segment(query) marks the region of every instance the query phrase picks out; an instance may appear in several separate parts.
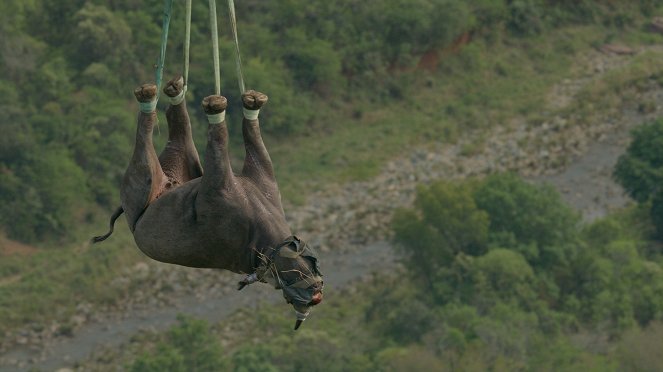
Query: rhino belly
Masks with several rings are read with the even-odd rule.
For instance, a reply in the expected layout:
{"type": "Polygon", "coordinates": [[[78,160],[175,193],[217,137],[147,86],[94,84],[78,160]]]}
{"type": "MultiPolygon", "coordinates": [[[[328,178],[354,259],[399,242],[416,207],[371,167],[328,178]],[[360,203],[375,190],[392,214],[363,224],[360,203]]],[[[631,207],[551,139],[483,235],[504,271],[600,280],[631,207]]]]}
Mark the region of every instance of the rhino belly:
{"type": "Polygon", "coordinates": [[[243,241],[243,229],[237,224],[237,220],[220,216],[202,219],[196,211],[197,184],[194,180],[165,194],[151,204],[137,223],[134,233],[134,238],[139,249],[149,257],[158,261],[191,267],[228,269],[232,271],[238,271],[237,267],[243,266],[241,248],[243,241]]]}

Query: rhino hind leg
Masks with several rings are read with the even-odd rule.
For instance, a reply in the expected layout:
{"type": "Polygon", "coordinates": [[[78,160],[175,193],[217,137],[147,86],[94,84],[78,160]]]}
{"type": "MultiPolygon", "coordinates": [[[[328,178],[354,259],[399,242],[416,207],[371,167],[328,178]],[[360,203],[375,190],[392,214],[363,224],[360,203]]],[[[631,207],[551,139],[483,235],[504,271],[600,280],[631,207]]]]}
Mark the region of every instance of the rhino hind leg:
{"type": "MultiPolygon", "coordinates": [[[[126,214],[130,229],[134,231],[136,223],[148,205],[164,191],[166,183],[166,179],[155,151],[152,139],[153,129],[157,122],[157,116],[154,108],[141,107],[141,111],[138,115],[136,137],[134,151],[128,167],[124,175],[120,191],[120,195],[122,207],[126,214]]],[[[156,96],[156,86],[152,84],[145,84],[135,89],[134,93],[140,104],[148,103],[154,100],[156,96]]]]}
{"type": "Polygon", "coordinates": [[[244,117],[242,128],[246,153],[243,170],[243,175],[251,178],[259,184],[271,183],[275,183],[274,173],[271,159],[261,136],[259,121],[257,115],[258,111],[268,100],[267,95],[253,90],[249,90],[242,95],[242,101],[244,109],[256,113],[255,118],[250,118],[244,117]]]}
{"type": "Polygon", "coordinates": [[[203,172],[198,153],[193,142],[192,131],[183,90],[184,90],[184,82],[182,76],[177,76],[165,84],[163,91],[170,100],[170,104],[166,111],[166,117],[168,124],[168,141],[165,148],[159,156],[159,160],[163,171],[168,179],[167,187],[172,187],[186,182],[192,179],[202,176],[203,172]]]}

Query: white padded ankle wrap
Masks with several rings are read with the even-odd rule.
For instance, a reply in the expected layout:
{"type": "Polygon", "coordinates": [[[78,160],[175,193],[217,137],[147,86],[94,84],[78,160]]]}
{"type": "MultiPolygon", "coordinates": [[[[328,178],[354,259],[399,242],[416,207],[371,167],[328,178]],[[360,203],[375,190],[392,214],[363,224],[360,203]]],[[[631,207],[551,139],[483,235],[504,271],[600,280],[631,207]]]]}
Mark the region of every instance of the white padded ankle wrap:
{"type": "Polygon", "coordinates": [[[150,113],[154,111],[155,111],[157,103],[157,99],[155,99],[149,102],[139,102],[140,111],[144,113],[150,113]]]}
{"type": "Polygon", "coordinates": [[[209,124],[219,124],[225,121],[225,109],[223,112],[216,114],[211,114],[213,115],[208,114],[207,116],[209,124]]]}
{"type": "Polygon", "coordinates": [[[259,114],[260,110],[251,110],[243,107],[243,113],[244,117],[248,120],[254,120],[258,119],[259,114]]]}
{"type": "Polygon", "coordinates": [[[177,96],[173,97],[169,97],[170,104],[174,106],[174,105],[178,105],[184,101],[187,90],[187,86],[184,86],[182,90],[177,96]]]}

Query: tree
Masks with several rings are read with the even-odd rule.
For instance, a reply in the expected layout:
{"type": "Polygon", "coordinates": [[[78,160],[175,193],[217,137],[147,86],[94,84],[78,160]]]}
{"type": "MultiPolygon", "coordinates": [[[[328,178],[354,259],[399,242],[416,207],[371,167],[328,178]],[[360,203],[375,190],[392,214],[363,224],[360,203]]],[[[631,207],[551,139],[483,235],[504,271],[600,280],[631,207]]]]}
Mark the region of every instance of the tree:
{"type": "Polygon", "coordinates": [[[659,119],[653,122],[637,128],[632,131],[632,141],[625,154],[621,155],[614,170],[613,175],[617,182],[621,184],[627,194],[640,203],[651,203],[650,215],[656,227],[658,237],[663,240],[663,119],[659,119]]]}
{"type": "Polygon", "coordinates": [[[534,288],[536,284],[536,280],[533,270],[521,254],[512,250],[498,248],[492,250],[475,260],[472,269],[473,282],[475,287],[472,302],[477,305],[483,304],[482,309],[491,308],[495,303],[503,301],[508,303],[513,302],[523,305],[531,304],[536,298],[534,288]]]}
{"type": "Polygon", "coordinates": [[[98,6],[87,2],[74,16],[75,25],[75,45],[78,50],[78,57],[76,60],[86,66],[90,63],[111,60],[118,63],[128,50],[131,43],[132,31],[122,17],[115,14],[104,6],[98,6]]]}
{"type": "Polygon", "coordinates": [[[272,355],[269,349],[258,346],[251,346],[242,348],[235,352],[232,356],[233,372],[277,372],[280,370],[271,363],[272,355]]]}
{"type": "Polygon", "coordinates": [[[310,37],[306,31],[300,28],[290,28],[286,33],[287,44],[285,45],[283,59],[286,65],[292,71],[295,80],[300,87],[306,90],[311,90],[323,94],[328,94],[335,93],[339,83],[338,77],[341,69],[341,62],[338,53],[330,42],[320,39],[310,37]]]}
{"type": "Polygon", "coordinates": [[[438,286],[447,282],[440,277],[448,277],[451,272],[463,271],[465,256],[477,256],[485,252],[489,222],[487,213],[478,209],[472,197],[471,187],[466,184],[443,182],[438,182],[427,188],[422,187],[418,189],[414,209],[396,211],[393,221],[396,242],[405,250],[409,257],[409,268],[420,278],[427,282],[430,291],[440,300],[447,300],[449,288],[438,286]]]}
{"type": "Polygon", "coordinates": [[[488,213],[490,217],[490,238],[492,245],[520,251],[531,264],[552,267],[569,259],[569,247],[577,236],[579,217],[570,207],[563,203],[558,193],[550,186],[538,186],[527,183],[516,175],[509,173],[490,175],[477,189],[474,196],[478,208],[488,213]]]}
{"type": "Polygon", "coordinates": [[[205,321],[188,317],[180,314],[177,318],[179,322],[168,331],[166,340],[158,343],[155,352],[144,354],[135,360],[129,369],[133,372],[146,372],[169,371],[179,372],[190,371],[196,372],[211,371],[224,371],[226,365],[221,353],[221,346],[209,328],[209,324],[205,321]]]}

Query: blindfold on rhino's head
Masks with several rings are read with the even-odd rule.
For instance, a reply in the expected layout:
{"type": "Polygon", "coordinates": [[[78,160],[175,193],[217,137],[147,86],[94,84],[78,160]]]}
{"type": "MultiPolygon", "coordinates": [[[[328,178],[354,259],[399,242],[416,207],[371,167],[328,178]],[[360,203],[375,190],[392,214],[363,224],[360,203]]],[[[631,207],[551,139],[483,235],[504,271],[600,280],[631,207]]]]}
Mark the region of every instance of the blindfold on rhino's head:
{"type": "Polygon", "coordinates": [[[283,292],[284,297],[288,303],[292,305],[296,313],[297,317],[295,328],[297,330],[310,312],[310,308],[322,302],[323,296],[323,286],[322,275],[318,266],[318,262],[317,255],[303,242],[298,239],[280,248],[274,258],[275,277],[278,285],[283,292]]]}

